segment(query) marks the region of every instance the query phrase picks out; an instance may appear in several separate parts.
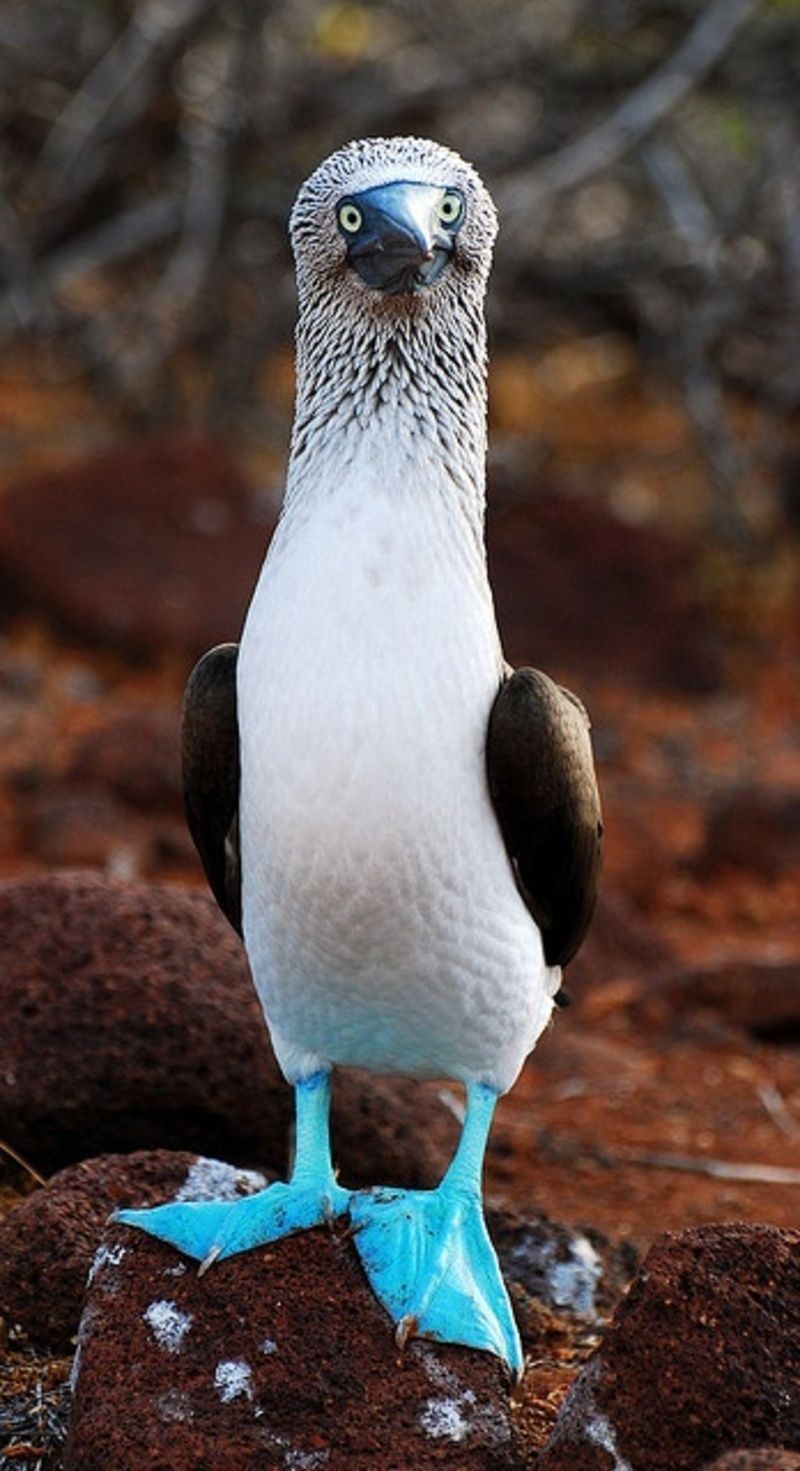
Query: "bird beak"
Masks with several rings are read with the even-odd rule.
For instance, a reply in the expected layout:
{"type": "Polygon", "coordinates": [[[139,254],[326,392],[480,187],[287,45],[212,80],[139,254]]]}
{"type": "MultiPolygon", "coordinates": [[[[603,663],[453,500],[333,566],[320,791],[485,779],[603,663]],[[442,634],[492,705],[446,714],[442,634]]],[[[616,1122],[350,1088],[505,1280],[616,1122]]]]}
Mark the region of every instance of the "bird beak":
{"type": "Polygon", "coordinates": [[[363,226],[348,244],[347,259],[366,285],[388,294],[410,293],[431,285],[440,275],[452,252],[452,238],[439,223],[438,212],[443,192],[441,188],[421,183],[400,182],[373,188],[352,196],[352,201],[362,214],[363,226]]]}

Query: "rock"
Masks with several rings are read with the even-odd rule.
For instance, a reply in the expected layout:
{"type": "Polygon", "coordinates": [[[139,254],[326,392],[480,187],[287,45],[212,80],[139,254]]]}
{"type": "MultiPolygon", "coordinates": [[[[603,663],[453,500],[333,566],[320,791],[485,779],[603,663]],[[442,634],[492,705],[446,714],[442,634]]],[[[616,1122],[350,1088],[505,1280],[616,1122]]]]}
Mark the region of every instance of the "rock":
{"type": "Polygon", "coordinates": [[[20,821],[20,830],[25,849],[47,867],[98,868],[109,874],[124,877],[140,874],[148,865],[148,837],[113,796],[100,788],[80,789],[53,782],[29,798],[20,821]]]}
{"type": "Polygon", "coordinates": [[[798,963],[725,960],[698,967],[679,967],[656,979],[651,989],[637,996],[628,1011],[647,1027],[680,1036],[704,1035],[715,1040],[732,1032],[743,1032],[759,1041],[795,1047],[800,1037],[800,967],[798,963]]]}
{"type": "Polygon", "coordinates": [[[702,873],[731,869],[750,870],[767,879],[776,879],[789,870],[800,868],[800,792],[795,789],[768,788],[750,785],[737,787],[717,798],[710,811],[705,843],[694,864],[696,871],[702,873]]]}
{"type": "Polygon", "coordinates": [[[586,938],[578,953],[565,972],[565,988],[568,994],[578,996],[596,986],[632,976],[645,976],[649,980],[670,964],[672,957],[662,937],[638,913],[628,897],[617,888],[606,886],[601,889],[596,910],[586,938]]]}
{"type": "Polygon", "coordinates": [[[146,810],[183,810],[180,764],[180,723],[178,711],[171,707],[152,706],[115,714],[105,724],[82,733],[72,750],[63,775],[64,782],[75,787],[100,787],[134,808],[146,810]]]}
{"type": "Polygon", "coordinates": [[[10,589],[15,584],[19,591],[16,607],[35,602],[92,643],[112,643],[139,657],[161,656],[171,650],[191,659],[215,642],[237,636],[269,535],[249,488],[225,452],[212,441],[196,436],[172,434],[137,440],[58,471],[36,473],[9,486],[0,503],[0,566],[5,587],[4,605],[15,607],[10,589]]]}
{"type": "MultiPolygon", "coordinates": [[[[33,1348],[43,1351],[68,1352],[77,1332],[86,1281],[111,1211],[126,1205],[147,1206],[175,1199],[233,1199],[264,1187],[272,1176],[183,1152],[160,1150],[104,1156],[65,1168],[16,1207],[0,1225],[0,1315],[23,1330],[33,1348]]],[[[532,1346],[550,1333],[560,1334],[565,1316],[596,1323],[617,1300],[634,1274],[630,1254],[612,1246],[598,1233],[586,1234],[551,1221],[541,1214],[520,1214],[491,1208],[486,1215],[507,1282],[511,1287],[525,1345],[532,1346]]]]}
{"type": "Polygon", "coordinates": [[[701,1471],[800,1471],[800,1455],[781,1448],[765,1448],[763,1449],[746,1449],[735,1451],[725,1455],[704,1467],[701,1471]]]}
{"type": "Polygon", "coordinates": [[[530,1462],[512,1413],[505,1371],[493,1356],[454,1346],[414,1343],[402,1352],[395,1347],[391,1323],[372,1294],[350,1239],[320,1228],[216,1264],[200,1279],[167,1245],[117,1226],[107,1233],[87,1297],[80,1333],[73,1409],[63,1471],[140,1471],[145,1465],[183,1471],[235,1465],[237,1471],[264,1471],[270,1467],[324,1468],[328,1471],[374,1466],[428,1468],[520,1468],[530,1462]]]}
{"type": "Polygon", "coordinates": [[[710,691],[720,683],[721,669],[718,644],[694,588],[694,553],[659,530],[625,525],[602,506],[588,499],[547,494],[516,503],[510,510],[494,511],[490,496],[487,527],[490,563],[500,625],[510,662],[604,676],[613,669],[615,678],[694,693],[710,691]]]}
{"type": "MultiPolygon", "coordinates": [[[[44,1172],[99,1153],[168,1147],[286,1170],[292,1096],[275,1063],[240,943],[208,894],[160,885],[115,883],[84,872],[33,877],[0,888],[0,1136],[44,1172]]],[[[333,1146],[346,1183],[427,1185],[437,1179],[455,1146],[459,1126],[434,1085],[354,1074],[336,1081],[333,1146]]]]}
{"type": "Polygon", "coordinates": [[[628,1287],[638,1265],[638,1254],[629,1243],[613,1245],[599,1232],[574,1228],[555,1222],[540,1212],[516,1212],[488,1207],[485,1215],[511,1297],[525,1351],[557,1359],[559,1345],[573,1337],[575,1319],[596,1327],[603,1323],[628,1287]]]}
{"type": "Polygon", "coordinates": [[[9,1325],[21,1327],[32,1347],[43,1352],[70,1353],[77,1332],[86,1283],[111,1211],[126,1206],[147,1206],[180,1196],[187,1199],[234,1199],[264,1187],[269,1180],[263,1175],[190,1154],[162,1150],[124,1155],[109,1155],[70,1166],[53,1177],[45,1186],[28,1197],[0,1223],[0,1313],[9,1325]]]}
{"type": "Polygon", "coordinates": [[[734,1222],[665,1234],[651,1249],[629,1293],[618,1308],[600,1349],[592,1356],[564,1402],[553,1433],[537,1465],[537,1471],[606,1471],[623,1465],[633,1471],[693,1471],[741,1444],[800,1448],[800,1231],[734,1222]]]}

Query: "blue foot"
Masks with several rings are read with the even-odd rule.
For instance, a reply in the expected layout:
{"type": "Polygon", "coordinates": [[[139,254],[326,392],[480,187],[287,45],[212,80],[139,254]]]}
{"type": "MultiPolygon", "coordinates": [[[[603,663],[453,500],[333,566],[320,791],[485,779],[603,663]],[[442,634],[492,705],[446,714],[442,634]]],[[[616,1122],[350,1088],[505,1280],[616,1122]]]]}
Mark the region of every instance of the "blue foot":
{"type": "Polygon", "coordinates": [[[349,1211],[355,1231],[355,1243],[373,1290],[396,1324],[401,1341],[416,1333],[493,1352],[517,1375],[521,1374],[524,1362],[520,1338],[494,1249],[485,1226],[480,1194],[482,1161],[497,1094],[485,1084],[472,1084],[467,1091],[467,1112],[459,1148],[439,1188],[433,1192],[389,1190],[353,1193],[349,1211]]]}
{"type": "Polygon", "coordinates": [[[289,1183],[275,1183],[257,1194],[232,1202],[175,1202],[149,1209],[128,1209],[115,1212],[114,1220],[142,1230],[170,1244],[207,1267],[215,1261],[276,1240],[291,1233],[316,1226],[347,1213],[351,1193],[337,1184],[330,1156],[328,1121],[330,1102],[330,1076],[320,1073],[296,1085],[296,1164],[289,1183]]]}
{"type": "Polygon", "coordinates": [[[348,1212],[350,1194],[332,1181],[325,1186],[276,1183],[252,1196],[231,1203],[211,1202],[179,1202],[141,1210],[122,1210],[115,1213],[114,1220],[140,1229],[174,1246],[187,1255],[209,1266],[215,1261],[279,1239],[294,1232],[322,1224],[348,1212]]]}
{"type": "Polygon", "coordinates": [[[417,1334],[486,1350],[502,1358],[516,1375],[523,1369],[523,1356],[519,1335],[497,1258],[486,1228],[480,1198],[454,1195],[441,1188],[433,1192],[381,1190],[354,1194],[350,1205],[356,1247],[374,1292],[397,1325],[400,1339],[417,1334]]]}

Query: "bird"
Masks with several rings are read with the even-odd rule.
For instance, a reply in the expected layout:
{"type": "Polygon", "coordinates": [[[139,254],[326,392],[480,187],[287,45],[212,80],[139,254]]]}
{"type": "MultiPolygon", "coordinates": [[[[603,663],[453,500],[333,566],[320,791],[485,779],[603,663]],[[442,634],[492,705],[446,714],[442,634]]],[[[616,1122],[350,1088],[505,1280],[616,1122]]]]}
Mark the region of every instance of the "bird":
{"type": "Polygon", "coordinates": [[[495,206],[477,172],[453,150],[425,138],[393,137],[351,141],[322,162],[301,187],[289,219],[298,293],[296,401],[282,509],[237,643],[222,644],[203,656],[187,682],[182,718],[182,758],[188,823],[217,903],[241,935],[280,1069],[295,1091],[295,1153],[290,1177],[238,1202],[181,1202],[117,1212],[116,1219],[169,1242],[203,1265],[304,1229],[347,1216],[361,1263],[401,1342],[415,1335],[486,1350],[519,1375],[524,1365],[519,1333],[483,1213],[483,1161],[494,1110],[550,1020],[563,971],[583,941],[596,902],[603,832],[588,715],[580,700],[537,668],[511,669],[502,651],[487,568],[484,528],[487,431],[487,353],[484,305],[497,227],[495,206]],[[466,1091],[461,1139],[439,1185],[433,1190],[347,1189],[334,1168],[328,1131],[333,1073],[341,1067],[453,1081],[466,1091]]]}

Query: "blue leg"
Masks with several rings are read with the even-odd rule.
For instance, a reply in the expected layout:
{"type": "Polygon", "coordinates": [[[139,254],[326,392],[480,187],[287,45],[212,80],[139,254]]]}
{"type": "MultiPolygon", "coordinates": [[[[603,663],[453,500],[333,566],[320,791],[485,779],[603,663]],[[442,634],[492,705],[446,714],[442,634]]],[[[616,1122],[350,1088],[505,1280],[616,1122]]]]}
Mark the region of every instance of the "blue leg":
{"type": "Polygon", "coordinates": [[[481,1195],[482,1163],[497,1096],[486,1084],[472,1084],[467,1091],[467,1113],[458,1149],[439,1187],[434,1192],[382,1189],[352,1194],[349,1211],[355,1228],[355,1243],[372,1288],[397,1325],[400,1342],[416,1332],[442,1341],[483,1348],[502,1358],[517,1375],[523,1370],[523,1355],[516,1323],[483,1215],[481,1195]]]}
{"type": "Polygon", "coordinates": [[[332,1164],[329,1138],[330,1074],[321,1072],[297,1084],[295,1091],[296,1123],[295,1163],[289,1183],[275,1183],[259,1193],[234,1202],[175,1202],[150,1209],[117,1211],[112,1219],[138,1228],[171,1244],[202,1263],[201,1272],[217,1260],[278,1239],[293,1232],[321,1224],[347,1212],[351,1194],[337,1184],[332,1164]]]}

